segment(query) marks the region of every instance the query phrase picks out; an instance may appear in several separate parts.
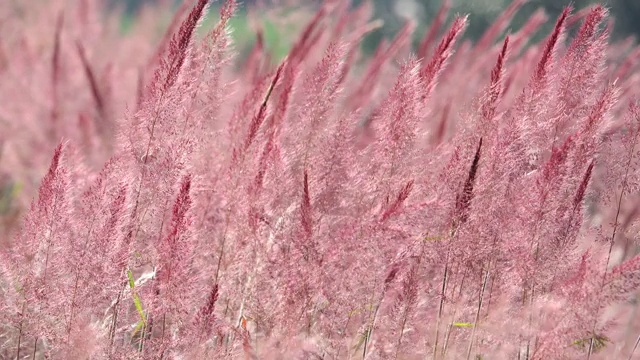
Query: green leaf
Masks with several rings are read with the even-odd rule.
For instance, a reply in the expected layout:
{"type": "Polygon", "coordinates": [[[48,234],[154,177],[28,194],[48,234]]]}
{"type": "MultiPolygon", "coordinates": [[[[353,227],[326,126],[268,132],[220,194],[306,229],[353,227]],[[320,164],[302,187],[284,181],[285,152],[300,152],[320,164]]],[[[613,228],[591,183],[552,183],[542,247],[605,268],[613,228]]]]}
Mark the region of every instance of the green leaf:
{"type": "Polygon", "coordinates": [[[127,270],[127,274],[130,288],[133,290],[134,290],[135,286],[135,281],[132,273],[131,270],[127,270]]]}
{"type": "Polygon", "coordinates": [[[143,322],[146,323],[146,316],[145,316],[143,308],[142,303],[138,295],[139,294],[134,293],[133,296],[135,306],[143,322]]]}
{"type": "MultiPolygon", "coordinates": [[[[134,303],[135,306],[140,316],[141,320],[143,324],[146,324],[146,318],[141,300],[139,296],[135,290],[135,280],[131,271],[132,270],[127,270],[127,274],[129,285],[132,290],[132,296],[134,303]]],[[[138,326],[136,326],[137,330],[138,326]]]]}
{"type": "Polygon", "coordinates": [[[474,327],[474,323],[460,322],[453,322],[452,325],[454,327],[461,327],[465,328],[474,327]]]}
{"type": "Polygon", "coordinates": [[[574,341],[571,345],[577,346],[583,349],[588,349],[593,338],[593,352],[597,352],[605,348],[610,339],[605,336],[596,334],[592,337],[590,337],[574,341]]]}
{"type": "Polygon", "coordinates": [[[141,319],[136,325],[133,332],[131,336],[133,337],[143,328],[144,324],[144,323],[141,319]]]}

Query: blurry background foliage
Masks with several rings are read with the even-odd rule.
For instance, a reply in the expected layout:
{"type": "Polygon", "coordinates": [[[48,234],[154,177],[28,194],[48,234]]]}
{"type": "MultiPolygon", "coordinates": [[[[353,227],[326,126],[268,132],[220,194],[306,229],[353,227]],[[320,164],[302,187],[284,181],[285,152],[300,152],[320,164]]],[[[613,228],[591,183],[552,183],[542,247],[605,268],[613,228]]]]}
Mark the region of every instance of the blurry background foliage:
{"type": "MultiPolygon", "coordinates": [[[[240,11],[230,24],[233,30],[233,36],[238,50],[241,54],[246,53],[255,40],[256,28],[262,28],[266,47],[274,59],[282,58],[287,52],[300,26],[305,25],[300,17],[310,16],[313,6],[319,4],[320,0],[274,0],[270,2],[282,5],[288,3],[310,5],[300,12],[300,6],[272,6],[272,13],[269,7],[264,5],[265,0],[242,0],[240,11]],[[266,13],[248,15],[258,2],[262,4],[261,11],[266,9],[266,13]]],[[[547,33],[564,6],[572,2],[575,9],[581,9],[593,3],[602,3],[609,7],[615,20],[613,38],[618,39],[632,36],[637,38],[640,33],[640,0],[553,0],[529,0],[516,15],[508,31],[516,32],[538,9],[544,9],[548,19],[546,25],[539,30],[533,40],[547,33]]],[[[392,37],[407,19],[413,20],[417,26],[414,42],[418,43],[420,34],[424,34],[440,6],[442,0],[352,0],[354,8],[364,1],[372,1],[375,5],[375,17],[384,21],[384,26],[369,35],[362,45],[365,54],[371,54],[381,39],[392,37]]],[[[512,0],[453,0],[448,21],[451,21],[451,14],[469,14],[471,21],[465,36],[472,39],[478,38],[512,0]]],[[[143,6],[159,2],[165,2],[170,0],[109,0],[112,9],[123,9],[125,14],[122,25],[125,32],[135,25],[135,14],[143,6]]],[[[204,28],[214,23],[217,12],[212,11],[204,28]]],[[[224,0],[218,0],[211,4],[215,8],[224,0]]],[[[166,14],[168,24],[170,14],[166,14]]],[[[177,7],[180,1],[174,1],[177,7]]]]}

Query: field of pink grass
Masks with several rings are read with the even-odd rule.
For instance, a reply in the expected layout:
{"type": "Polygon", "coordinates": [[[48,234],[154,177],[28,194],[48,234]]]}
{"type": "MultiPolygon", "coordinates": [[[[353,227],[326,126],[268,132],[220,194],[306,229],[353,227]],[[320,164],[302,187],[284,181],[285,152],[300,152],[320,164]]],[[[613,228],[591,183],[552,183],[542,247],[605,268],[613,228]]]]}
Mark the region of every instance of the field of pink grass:
{"type": "Polygon", "coordinates": [[[0,359],[514,359],[640,359],[640,249],[637,242],[640,225],[640,49],[634,41],[611,42],[612,20],[603,6],[574,10],[568,6],[556,20],[537,12],[519,29],[506,30],[525,0],[515,0],[475,43],[465,40],[464,32],[472,17],[449,15],[447,0],[425,34],[414,34],[415,23],[409,22],[369,58],[361,53],[362,38],[379,26],[367,1],[355,9],[344,0],[328,0],[316,5],[283,61],[271,57],[259,29],[251,53],[240,58],[228,25],[240,5],[234,0],[209,5],[208,0],[185,0],[167,25],[162,20],[169,7],[144,7],[129,34],[121,34],[119,15],[105,13],[100,0],[0,0],[0,359]],[[540,43],[531,41],[546,22],[556,23],[540,43]],[[217,19],[211,28],[198,30],[207,16],[217,19]]]}

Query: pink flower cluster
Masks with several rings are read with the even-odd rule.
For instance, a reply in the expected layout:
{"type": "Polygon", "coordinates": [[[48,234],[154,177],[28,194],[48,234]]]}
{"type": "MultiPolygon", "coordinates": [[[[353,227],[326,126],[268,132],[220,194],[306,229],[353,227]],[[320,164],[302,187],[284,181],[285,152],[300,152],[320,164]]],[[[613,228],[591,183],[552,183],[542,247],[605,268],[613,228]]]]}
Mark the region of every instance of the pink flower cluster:
{"type": "Polygon", "coordinates": [[[208,0],[185,0],[160,38],[154,33],[166,9],[149,6],[139,13],[130,35],[121,35],[116,14],[105,15],[98,0],[4,1],[0,9],[0,270],[0,357],[10,359],[532,359],[640,359],[640,249],[636,240],[640,229],[640,104],[634,97],[640,90],[640,50],[633,41],[611,42],[607,9],[598,5],[576,12],[566,7],[548,36],[539,42],[532,40],[548,19],[538,11],[519,30],[504,34],[523,1],[515,0],[475,44],[462,37],[470,18],[461,15],[449,21],[447,0],[423,37],[409,21],[391,41],[382,40],[373,56],[364,56],[360,48],[363,38],[378,26],[368,1],[353,9],[349,1],[327,0],[316,8],[282,62],[272,59],[260,33],[247,57],[237,55],[232,41],[230,23],[239,3],[225,0],[212,27],[199,31],[207,14],[215,18],[208,0]]]}

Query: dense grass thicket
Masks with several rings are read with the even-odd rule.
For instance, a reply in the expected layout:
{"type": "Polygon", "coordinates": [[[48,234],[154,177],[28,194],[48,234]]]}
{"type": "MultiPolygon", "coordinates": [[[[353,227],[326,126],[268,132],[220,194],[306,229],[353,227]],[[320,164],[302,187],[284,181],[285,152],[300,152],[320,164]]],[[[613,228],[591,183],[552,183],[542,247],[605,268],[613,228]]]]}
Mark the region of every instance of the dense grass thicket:
{"type": "MultiPolygon", "coordinates": [[[[448,14],[447,0],[417,47],[410,46],[416,24],[407,22],[391,41],[383,41],[371,57],[362,56],[360,42],[379,25],[368,2],[352,9],[348,1],[328,0],[312,9],[286,12],[293,40],[284,59],[265,49],[263,21],[249,21],[258,38],[246,56],[239,56],[229,33],[238,4],[231,0],[216,5],[219,14],[209,14],[208,0],[186,0],[164,28],[165,8],[144,8],[124,35],[118,15],[105,16],[100,0],[1,0],[0,19],[0,358],[7,359],[566,359],[640,359],[640,258],[638,244],[640,205],[640,106],[635,97],[640,91],[639,47],[632,41],[611,43],[612,22],[603,6],[574,10],[567,7],[541,43],[531,41],[546,19],[539,11],[520,29],[506,30],[524,1],[514,1],[474,44],[461,38],[471,18],[448,14]],[[214,26],[197,30],[207,16],[216,19],[214,26]]],[[[284,32],[277,16],[268,22],[284,32]]],[[[256,7],[250,14],[269,16],[256,7]]]]}

